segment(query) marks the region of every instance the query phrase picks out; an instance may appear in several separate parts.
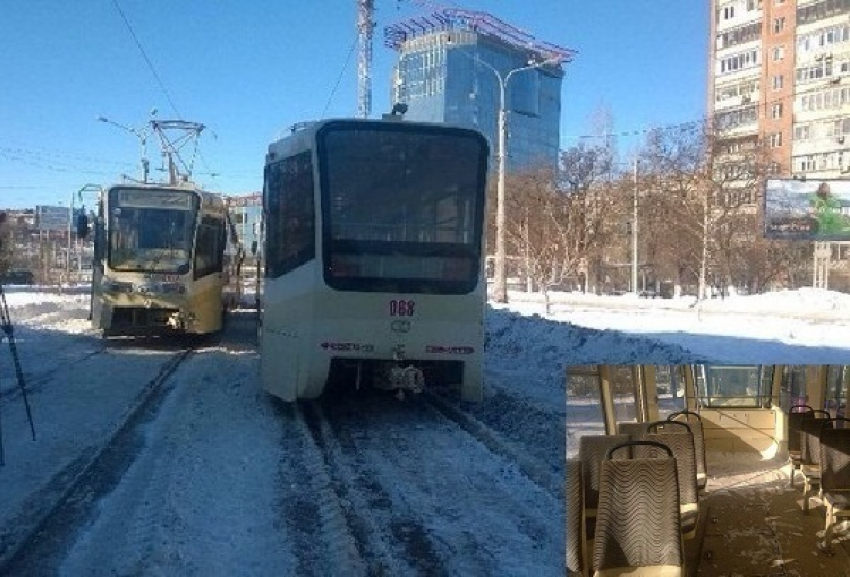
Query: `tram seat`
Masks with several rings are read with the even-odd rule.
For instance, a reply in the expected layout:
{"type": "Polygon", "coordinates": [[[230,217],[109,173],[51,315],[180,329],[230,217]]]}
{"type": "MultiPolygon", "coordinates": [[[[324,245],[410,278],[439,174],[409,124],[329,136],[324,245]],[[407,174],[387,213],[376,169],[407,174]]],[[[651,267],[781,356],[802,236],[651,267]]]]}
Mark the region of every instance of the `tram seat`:
{"type": "Polygon", "coordinates": [[[801,421],[801,470],[804,479],[803,496],[803,514],[808,514],[810,507],[810,499],[818,496],[814,494],[820,490],[820,468],[819,464],[820,450],[820,434],[824,426],[831,426],[831,419],[820,417],[811,417],[801,421]]]}
{"type": "Polygon", "coordinates": [[[795,405],[790,408],[787,414],[787,447],[791,469],[790,472],[790,486],[794,486],[795,475],[796,471],[801,469],[801,447],[800,430],[802,421],[807,418],[811,418],[815,416],[814,408],[808,405],[795,405]]]}
{"type": "Polygon", "coordinates": [[[567,459],[566,466],[566,485],[565,489],[566,499],[566,559],[567,575],[573,577],[586,577],[588,558],[586,549],[587,545],[584,534],[584,505],[581,461],[574,459],[567,459]]]}
{"type": "Polygon", "coordinates": [[[827,551],[831,550],[832,537],[836,524],[841,520],[850,519],[850,419],[835,419],[834,423],[843,422],[845,428],[824,428],[820,436],[820,452],[821,486],[822,499],[826,508],[826,517],[824,539],[821,545],[827,551]]]}
{"type": "MultiPolygon", "coordinates": [[[[579,459],[582,470],[583,488],[586,523],[585,534],[589,544],[594,537],[594,532],[599,495],[599,486],[601,465],[609,449],[630,440],[629,435],[584,435],[579,440],[579,459]]],[[[615,458],[631,458],[630,451],[623,450],[618,452],[615,458]]]]}
{"type": "Polygon", "coordinates": [[[622,422],[617,424],[617,433],[620,435],[629,435],[632,440],[639,440],[642,435],[646,432],[646,423],[640,422],[622,422]]]}
{"type": "Polygon", "coordinates": [[[649,441],[630,441],[609,449],[601,468],[599,503],[593,557],[596,577],[605,577],[626,575],[685,576],[685,559],[679,512],[678,479],[676,460],[671,449],[661,444],[649,441]],[[630,447],[637,447],[651,445],[656,455],[649,458],[613,459],[615,453],[630,447]]]}
{"type": "MultiPolygon", "coordinates": [[[[661,421],[647,424],[647,433],[643,436],[643,440],[653,441],[664,444],[671,449],[676,460],[679,490],[681,526],[683,537],[687,540],[696,536],[699,519],[699,496],[696,473],[696,459],[693,436],[687,423],[676,421],[661,421]]],[[[656,451],[639,447],[635,449],[635,457],[647,457],[647,451],[656,451]]]]}
{"type": "Polygon", "coordinates": [[[707,483],[707,470],[704,431],[702,421],[702,417],[697,413],[687,410],[684,410],[671,414],[666,418],[670,421],[683,422],[689,425],[694,438],[694,443],[696,463],[696,471],[697,489],[701,491],[705,490],[707,483]]]}

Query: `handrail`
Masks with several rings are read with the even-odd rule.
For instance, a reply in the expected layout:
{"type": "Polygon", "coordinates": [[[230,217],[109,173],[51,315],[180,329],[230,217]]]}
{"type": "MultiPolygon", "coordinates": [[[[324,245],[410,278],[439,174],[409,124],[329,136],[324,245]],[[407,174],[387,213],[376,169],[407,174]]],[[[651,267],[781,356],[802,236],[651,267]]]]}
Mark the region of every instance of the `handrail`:
{"type": "Polygon", "coordinates": [[[647,433],[653,433],[657,432],[657,428],[660,426],[672,425],[683,426],[687,431],[689,433],[693,436],[693,432],[691,428],[687,423],[679,421],[662,420],[660,421],[656,421],[649,423],[647,423],[646,430],[647,433]],[[651,429],[655,429],[654,431],[651,429]]]}
{"type": "Polygon", "coordinates": [[[673,413],[667,416],[667,421],[674,421],[676,416],[688,416],[692,415],[696,417],[701,422],[703,417],[698,413],[686,409],[673,413]]]}
{"type": "Polygon", "coordinates": [[[626,447],[643,446],[651,446],[666,451],[670,458],[674,457],[673,451],[668,446],[656,441],[629,441],[617,445],[609,449],[606,453],[605,459],[609,460],[613,459],[613,453],[618,450],[626,447]]]}

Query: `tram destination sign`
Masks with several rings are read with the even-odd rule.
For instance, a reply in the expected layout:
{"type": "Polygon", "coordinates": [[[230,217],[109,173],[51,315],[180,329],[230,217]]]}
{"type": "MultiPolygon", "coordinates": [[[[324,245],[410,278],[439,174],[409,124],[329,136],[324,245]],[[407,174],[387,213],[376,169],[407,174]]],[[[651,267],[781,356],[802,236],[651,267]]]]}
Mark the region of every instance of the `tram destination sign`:
{"type": "Polygon", "coordinates": [[[55,206],[37,205],[35,214],[36,220],[36,226],[39,231],[68,231],[70,222],[70,212],[68,207],[60,206],[55,206]]]}
{"type": "Polygon", "coordinates": [[[117,191],[117,205],[130,208],[150,208],[191,210],[194,205],[194,192],[186,190],[121,188],[117,191]]]}
{"type": "Polygon", "coordinates": [[[766,183],[764,199],[764,233],[767,238],[777,239],[823,241],[850,241],[850,180],[827,179],[821,180],[769,179],[766,183]]]}

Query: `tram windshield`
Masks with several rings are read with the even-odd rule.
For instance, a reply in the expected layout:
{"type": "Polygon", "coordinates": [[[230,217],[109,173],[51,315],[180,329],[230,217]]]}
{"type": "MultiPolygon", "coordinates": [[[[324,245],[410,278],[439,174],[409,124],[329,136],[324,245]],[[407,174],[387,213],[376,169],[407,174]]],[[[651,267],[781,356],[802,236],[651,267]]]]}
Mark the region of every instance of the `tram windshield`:
{"type": "Polygon", "coordinates": [[[487,147],[485,141],[470,132],[407,126],[401,123],[383,127],[368,128],[347,126],[334,127],[323,132],[319,145],[322,179],[325,277],[329,285],[342,290],[424,292],[460,294],[472,291],[479,281],[487,147]]]}
{"type": "Polygon", "coordinates": [[[189,271],[196,216],[195,194],[190,191],[159,189],[118,188],[110,191],[109,202],[109,265],[113,270],[183,274],[189,271]]]}

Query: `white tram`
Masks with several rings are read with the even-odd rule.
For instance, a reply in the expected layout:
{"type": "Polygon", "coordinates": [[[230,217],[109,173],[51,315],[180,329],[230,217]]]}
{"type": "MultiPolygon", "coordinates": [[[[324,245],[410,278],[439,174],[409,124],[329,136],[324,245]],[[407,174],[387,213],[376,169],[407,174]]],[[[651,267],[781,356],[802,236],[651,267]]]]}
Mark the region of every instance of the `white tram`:
{"type": "Polygon", "coordinates": [[[264,270],[261,327],[261,370],[264,389],[286,401],[320,396],[328,383],[352,387],[371,385],[392,390],[420,392],[425,386],[455,388],[465,400],[481,400],[482,388],[483,325],[486,285],[483,269],[483,243],[488,145],[481,133],[467,128],[386,119],[382,120],[329,120],[303,125],[269,147],[264,172],[264,270]]]}
{"type": "MultiPolygon", "coordinates": [[[[120,335],[144,336],[177,333],[202,335],[221,331],[231,296],[227,287],[237,280],[230,277],[237,268],[224,257],[229,235],[229,221],[226,205],[220,196],[199,190],[191,185],[133,184],[114,185],[101,193],[93,225],[94,253],[91,308],[93,325],[102,330],[105,336],[120,335]]],[[[87,219],[83,216],[77,227],[84,235],[88,230],[87,219]]]]}

